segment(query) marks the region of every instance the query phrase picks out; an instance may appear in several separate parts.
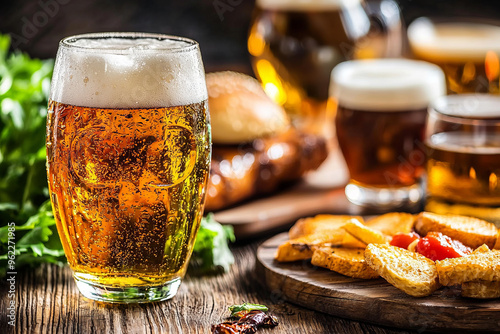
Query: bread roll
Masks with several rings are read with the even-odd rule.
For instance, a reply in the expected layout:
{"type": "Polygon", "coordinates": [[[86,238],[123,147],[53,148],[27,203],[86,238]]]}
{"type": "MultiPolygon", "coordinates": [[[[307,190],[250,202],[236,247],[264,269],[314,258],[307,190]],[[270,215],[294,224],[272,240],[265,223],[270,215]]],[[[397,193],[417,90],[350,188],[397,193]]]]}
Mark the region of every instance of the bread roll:
{"type": "Polygon", "coordinates": [[[274,103],[265,93],[258,81],[249,76],[239,73],[226,71],[224,72],[216,72],[207,74],[206,78],[208,93],[208,102],[211,119],[212,139],[214,143],[225,144],[236,144],[248,142],[270,135],[276,135],[286,132],[290,125],[290,121],[283,108],[274,103]]]}

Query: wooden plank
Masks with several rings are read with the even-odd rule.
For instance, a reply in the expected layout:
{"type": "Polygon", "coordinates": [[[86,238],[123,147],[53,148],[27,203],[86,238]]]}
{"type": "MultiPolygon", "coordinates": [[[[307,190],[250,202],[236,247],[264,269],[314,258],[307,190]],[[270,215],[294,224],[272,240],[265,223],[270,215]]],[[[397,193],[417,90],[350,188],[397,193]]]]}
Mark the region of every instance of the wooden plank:
{"type": "Polygon", "coordinates": [[[8,284],[0,284],[0,328],[0,333],[48,333],[187,333],[210,333],[210,326],[226,319],[229,314],[228,306],[245,302],[265,304],[279,317],[280,325],[273,329],[258,330],[258,334],[323,333],[365,333],[394,334],[399,332],[384,328],[338,318],[322,313],[296,306],[285,301],[284,296],[278,291],[268,291],[258,283],[260,279],[254,269],[255,263],[255,254],[259,241],[232,246],[236,261],[229,274],[197,277],[188,275],[182,284],[177,295],[171,300],[157,303],[134,305],[122,305],[98,303],[84,298],[78,292],[69,267],[62,268],[52,265],[44,265],[34,270],[19,271],[16,277],[16,324],[14,328],[7,324],[6,317],[8,284]]]}
{"type": "Polygon", "coordinates": [[[271,291],[278,291],[289,301],[316,310],[340,317],[382,325],[416,330],[451,331],[463,330],[478,331],[498,331],[500,327],[500,300],[473,300],[460,297],[460,292],[458,288],[441,288],[429,297],[419,298],[412,297],[397,289],[382,279],[370,280],[363,280],[350,278],[325,269],[313,266],[307,261],[291,263],[279,263],[274,260],[274,255],[279,244],[287,240],[287,233],[282,233],[262,243],[257,252],[257,257],[259,270],[263,273],[265,282],[271,291]]]}

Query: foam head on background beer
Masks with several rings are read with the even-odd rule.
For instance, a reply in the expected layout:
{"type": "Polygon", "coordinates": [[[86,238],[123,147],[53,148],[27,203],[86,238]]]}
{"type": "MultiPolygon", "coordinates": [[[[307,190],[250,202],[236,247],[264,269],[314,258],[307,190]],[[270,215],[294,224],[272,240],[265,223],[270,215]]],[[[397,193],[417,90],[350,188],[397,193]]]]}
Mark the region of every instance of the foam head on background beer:
{"type": "Polygon", "coordinates": [[[424,108],[434,99],[445,94],[445,81],[444,74],[438,66],[420,61],[397,59],[381,59],[377,60],[348,61],[336,66],[332,72],[330,91],[330,96],[334,97],[341,106],[352,109],[370,111],[397,111],[414,110],[424,108]]]}
{"type": "Polygon", "coordinates": [[[451,62],[475,61],[480,62],[484,61],[486,53],[490,50],[500,55],[500,26],[484,23],[458,22],[434,22],[427,18],[419,18],[410,24],[408,28],[408,38],[413,51],[418,57],[442,63],[451,62]]]}
{"type": "Polygon", "coordinates": [[[135,39],[117,32],[112,38],[101,37],[97,34],[90,34],[77,38],[68,37],[61,42],[56,62],[73,65],[67,66],[55,66],[53,81],[58,85],[52,85],[51,100],[77,106],[108,108],[152,108],[185,105],[200,102],[208,99],[204,78],[204,71],[196,43],[186,39],[173,39],[153,37],[145,39],[135,39]]]}
{"type": "Polygon", "coordinates": [[[500,120],[500,97],[498,96],[486,94],[463,94],[461,95],[443,97],[435,100],[432,104],[432,108],[441,114],[469,119],[500,120]]]}

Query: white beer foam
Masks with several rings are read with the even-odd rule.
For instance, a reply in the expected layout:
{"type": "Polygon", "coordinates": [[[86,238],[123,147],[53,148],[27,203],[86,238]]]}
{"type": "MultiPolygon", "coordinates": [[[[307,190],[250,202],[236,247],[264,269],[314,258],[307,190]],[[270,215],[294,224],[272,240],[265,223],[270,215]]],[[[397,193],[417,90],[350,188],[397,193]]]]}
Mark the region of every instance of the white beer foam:
{"type": "Polygon", "coordinates": [[[306,11],[329,10],[333,10],[360,4],[362,0],[257,0],[257,4],[260,8],[272,10],[297,10],[306,11]]]}
{"type": "Polygon", "coordinates": [[[423,58],[431,58],[438,61],[484,61],[485,55],[488,51],[492,51],[500,55],[500,26],[491,25],[491,24],[459,22],[449,23],[435,23],[426,18],[419,18],[410,24],[408,28],[408,38],[414,53],[423,58]]]}
{"type": "Polygon", "coordinates": [[[426,62],[404,59],[378,59],[374,60],[363,60],[347,61],[336,66],[332,71],[330,87],[330,96],[336,98],[339,104],[347,108],[370,111],[399,111],[425,108],[436,98],[445,94],[446,86],[444,74],[438,66],[426,62]]]}
{"type": "Polygon", "coordinates": [[[487,94],[462,94],[458,95],[452,95],[436,99],[432,104],[432,108],[442,114],[470,119],[494,119],[500,122],[500,96],[498,96],[487,94]]]}
{"type": "Polygon", "coordinates": [[[55,101],[78,106],[108,108],[151,108],[183,105],[200,102],[208,98],[204,71],[199,50],[193,43],[181,40],[161,40],[153,38],[133,39],[114,38],[90,39],[73,39],[69,38],[61,43],[57,56],[50,99],[55,101]]]}

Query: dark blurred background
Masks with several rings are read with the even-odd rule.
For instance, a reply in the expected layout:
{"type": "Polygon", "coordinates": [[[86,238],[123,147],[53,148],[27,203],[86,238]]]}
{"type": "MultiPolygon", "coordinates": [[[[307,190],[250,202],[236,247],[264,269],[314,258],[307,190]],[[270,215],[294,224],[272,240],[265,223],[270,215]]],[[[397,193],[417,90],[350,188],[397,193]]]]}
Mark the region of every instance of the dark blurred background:
{"type": "MultiPolygon", "coordinates": [[[[200,43],[202,54],[207,72],[225,69],[230,69],[251,73],[250,61],[246,47],[246,39],[255,0],[180,0],[176,1],[154,0],[135,1],[129,0],[9,0],[0,2],[0,33],[10,33],[14,47],[26,51],[34,57],[47,58],[55,57],[59,39],[77,33],[111,31],[133,31],[156,32],[188,37],[196,40],[200,43]]],[[[422,16],[457,16],[500,20],[500,1],[494,0],[398,0],[404,21],[406,25],[416,18],[422,16]]]]}

